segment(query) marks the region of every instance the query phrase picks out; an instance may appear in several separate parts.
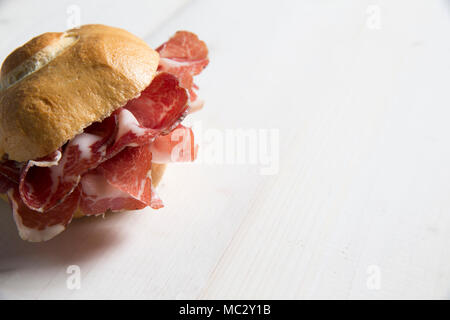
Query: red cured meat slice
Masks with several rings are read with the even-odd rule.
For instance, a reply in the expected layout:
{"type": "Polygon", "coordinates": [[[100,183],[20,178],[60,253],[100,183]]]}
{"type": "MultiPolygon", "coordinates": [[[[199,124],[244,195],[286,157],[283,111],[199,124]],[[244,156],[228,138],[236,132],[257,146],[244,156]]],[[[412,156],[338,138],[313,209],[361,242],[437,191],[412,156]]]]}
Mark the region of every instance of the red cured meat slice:
{"type": "MultiPolygon", "coordinates": [[[[171,73],[177,76],[180,81],[180,85],[186,89],[190,90],[190,94],[196,96],[195,92],[193,92],[194,86],[193,80],[193,76],[200,74],[203,69],[208,65],[209,61],[208,59],[196,60],[186,60],[174,58],[173,59],[167,58],[161,58],[159,65],[160,70],[171,73]]],[[[191,101],[195,100],[192,96],[191,101]]]]}
{"type": "Polygon", "coordinates": [[[54,207],[68,195],[70,194],[77,185],[82,174],[88,170],[97,166],[106,154],[106,146],[104,142],[108,138],[85,132],[78,135],[68,143],[63,152],[62,159],[55,165],[47,166],[40,166],[34,161],[29,161],[22,171],[19,188],[20,193],[23,201],[30,209],[41,212],[44,212],[54,207]]]}
{"type": "MultiPolygon", "coordinates": [[[[85,215],[98,215],[103,213],[108,210],[115,211],[143,209],[147,204],[131,197],[128,193],[124,192],[108,183],[104,176],[98,170],[94,170],[82,176],[79,188],[81,191],[80,208],[85,215]]],[[[155,200],[156,205],[157,200],[155,200]]]]}
{"type": "Polygon", "coordinates": [[[123,107],[131,112],[142,126],[160,131],[164,134],[170,132],[184,117],[188,108],[188,95],[185,89],[180,87],[179,80],[173,75],[168,73],[162,72],[155,77],[152,82],[141,94],[139,98],[131,100],[123,107]]]}
{"type": "MultiPolygon", "coordinates": [[[[197,75],[209,64],[208,53],[208,49],[205,43],[199,39],[195,34],[185,31],[178,31],[171,39],[156,49],[160,55],[160,62],[158,70],[169,72],[177,76],[180,80],[181,86],[189,90],[190,96],[190,104],[194,104],[197,99],[197,95],[194,89],[199,89],[193,82],[193,76],[197,75]]],[[[196,109],[201,108],[203,104],[201,103],[195,106],[196,109]]]]}
{"type": "Polygon", "coordinates": [[[158,130],[154,130],[150,128],[147,128],[141,125],[132,112],[124,108],[120,108],[114,114],[117,124],[117,132],[112,145],[107,149],[106,158],[109,159],[113,157],[122,150],[127,147],[136,147],[145,144],[147,144],[154,140],[160,133],[158,130]]]}
{"type": "Polygon", "coordinates": [[[101,164],[98,169],[104,176],[108,183],[147,205],[152,205],[151,165],[152,157],[149,144],[138,147],[128,147],[123,150],[117,155],[101,164]]]}
{"type": "Polygon", "coordinates": [[[159,137],[151,144],[152,161],[156,163],[184,162],[189,161],[195,161],[197,150],[197,145],[195,145],[194,135],[192,129],[179,124],[177,128],[172,131],[169,135],[159,137]]]}
{"type": "Polygon", "coordinates": [[[77,189],[69,195],[64,201],[52,209],[42,213],[29,209],[23,202],[17,188],[8,190],[7,196],[13,209],[13,215],[21,238],[32,242],[45,241],[50,239],[65,230],[66,226],[69,224],[78,205],[79,197],[79,193],[77,189]]]}
{"type": "Polygon", "coordinates": [[[156,51],[158,51],[161,57],[168,58],[175,58],[191,60],[198,60],[207,58],[208,54],[208,49],[205,43],[198,39],[197,35],[191,32],[187,31],[178,31],[169,40],[157,48],[156,51]]]}
{"type": "Polygon", "coordinates": [[[159,135],[169,133],[176,125],[182,121],[186,113],[188,106],[188,95],[185,89],[179,86],[179,81],[175,76],[168,73],[159,73],[153,80],[149,87],[144,90],[138,98],[129,101],[126,106],[118,110],[114,113],[118,128],[114,143],[108,150],[108,158],[114,155],[127,146],[138,146],[150,143],[159,135]]]}

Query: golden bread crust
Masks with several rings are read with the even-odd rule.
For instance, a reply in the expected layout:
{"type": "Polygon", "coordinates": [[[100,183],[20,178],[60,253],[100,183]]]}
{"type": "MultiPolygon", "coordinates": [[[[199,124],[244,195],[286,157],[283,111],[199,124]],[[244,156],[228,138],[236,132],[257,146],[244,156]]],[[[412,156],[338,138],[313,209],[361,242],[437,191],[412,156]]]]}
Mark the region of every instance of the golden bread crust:
{"type": "Polygon", "coordinates": [[[41,157],[51,153],[92,123],[103,119],[131,99],[136,97],[149,85],[155,74],[159,61],[159,55],[143,41],[125,30],[101,25],[86,25],[79,28],[70,30],[65,33],[47,33],[35,38],[16,50],[5,60],[0,73],[0,155],[6,153],[11,160],[24,161],[41,157]]]}
{"type": "Polygon", "coordinates": [[[61,37],[63,33],[58,32],[58,33],[49,32],[41,35],[32,39],[24,45],[18,48],[9,55],[5,60],[2,65],[0,76],[1,78],[5,78],[13,69],[17,67],[21,64],[26,60],[30,59],[35,53],[41,50],[50,45],[56,41],[61,37]]]}

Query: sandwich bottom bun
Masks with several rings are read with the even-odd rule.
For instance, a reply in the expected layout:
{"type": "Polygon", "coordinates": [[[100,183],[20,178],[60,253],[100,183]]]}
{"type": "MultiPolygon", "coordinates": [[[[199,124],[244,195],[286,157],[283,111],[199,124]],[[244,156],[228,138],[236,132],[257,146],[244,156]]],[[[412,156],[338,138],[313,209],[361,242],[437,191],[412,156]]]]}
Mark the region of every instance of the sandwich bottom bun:
{"type": "MultiPolygon", "coordinates": [[[[152,184],[155,189],[160,182],[162,178],[167,165],[166,164],[162,164],[152,163],[151,177],[152,179],[152,184]]],[[[82,212],[79,207],[74,214],[73,218],[80,218],[86,215],[82,212]]],[[[0,194],[0,198],[5,201],[9,202],[7,197],[6,194],[0,194]]]]}

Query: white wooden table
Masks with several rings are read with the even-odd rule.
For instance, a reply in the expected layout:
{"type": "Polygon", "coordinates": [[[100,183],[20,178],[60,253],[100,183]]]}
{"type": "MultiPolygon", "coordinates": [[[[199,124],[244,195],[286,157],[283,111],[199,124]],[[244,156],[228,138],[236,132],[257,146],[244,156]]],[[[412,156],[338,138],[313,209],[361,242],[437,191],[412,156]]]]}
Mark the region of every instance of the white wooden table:
{"type": "MultiPolygon", "coordinates": [[[[63,31],[72,23],[102,23],[122,27],[140,36],[155,47],[179,29],[193,30],[209,44],[211,63],[197,82],[207,103],[203,111],[190,117],[202,145],[199,163],[170,166],[159,191],[167,207],[159,211],[145,210],[139,214],[118,214],[74,221],[62,235],[47,243],[32,244],[19,240],[8,204],[0,204],[0,297],[28,299],[61,298],[178,298],[333,298],[381,299],[402,298],[450,298],[450,2],[442,0],[238,1],[39,1],[0,0],[0,59],[31,37],[46,31],[63,31]],[[220,149],[232,158],[233,146],[220,146],[220,140],[243,130],[247,133],[276,132],[280,141],[272,143],[270,168],[258,155],[255,163],[237,164],[220,158],[220,149]],[[72,282],[72,265],[80,267],[80,288],[72,282]]],[[[267,140],[257,136],[257,148],[267,140]]]]}

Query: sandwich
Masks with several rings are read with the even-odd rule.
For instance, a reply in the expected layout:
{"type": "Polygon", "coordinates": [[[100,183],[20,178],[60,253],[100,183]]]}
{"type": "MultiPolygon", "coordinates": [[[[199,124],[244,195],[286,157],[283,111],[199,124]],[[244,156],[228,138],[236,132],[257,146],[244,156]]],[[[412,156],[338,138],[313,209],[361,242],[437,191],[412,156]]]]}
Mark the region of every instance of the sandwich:
{"type": "Polygon", "coordinates": [[[197,95],[198,88],[192,80],[209,64],[207,45],[191,32],[179,31],[154,51],[141,39],[122,29],[101,25],[86,25],[64,32],[45,33],[32,39],[12,52],[2,64],[0,74],[0,196],[10,204],[19,235],[22,239],[33,242],[49,240],[64,231],[73,218],[103,215],[107,212],[117,212],[147,208],[159,209],[164,206],[155,189],[162,177],[167,164],[171,162],[195,161],[197,150],[192,130],[181,123],[187,115],[202,108],[203,102],[197,95]]]}

